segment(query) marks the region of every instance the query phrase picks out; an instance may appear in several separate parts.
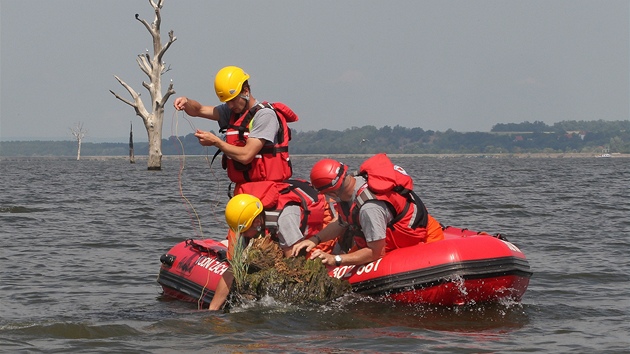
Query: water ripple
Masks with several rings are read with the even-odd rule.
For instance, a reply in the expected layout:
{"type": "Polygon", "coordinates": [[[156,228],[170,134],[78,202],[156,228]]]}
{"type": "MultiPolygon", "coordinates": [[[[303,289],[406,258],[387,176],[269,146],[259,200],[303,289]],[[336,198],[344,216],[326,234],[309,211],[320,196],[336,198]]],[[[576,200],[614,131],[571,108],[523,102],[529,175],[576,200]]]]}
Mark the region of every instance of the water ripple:
{"type": "MultiPolygon", "coordinates": [[[[192,352],[447,352],[451,353],[528,352],[624,352],[629,346],[630,264],[626,252],[630,247],[629,165],[625,159],[438,159],[426,157],[403,156],[391,158],[414,176],[415,188],[431,212],[441,223],[505,235],[526,253],[534,273],[522,303],[445,308],[385,303],[362,297],[348,296],[321,308],[297,307],[268,299],[223,313],[200,311],[192,304],[164,298],[156,281],[161,255],[176,243],[191,237],[224,239],[226,227],[223,215],[228,184],[223,170],[209,171],[205,158],[189,158],[180,178],[180,160],[164,159],[163,171],[149,172],[144,164],[130,164],[120,159],[89,161],[34,159],[3,161],[0,179],[0,261],[2,265],[0,337],[0,350],[14,352],[145,352],[149,353],[192,352]],[[185,199],[179,194],[180,181],[185,199]]],[[[295,178],[308,178],[309,170],[318,157],[294,157],[295,178]]],[[[363,158],[343,157],[352,170],[358,168],[363,158]]]]}

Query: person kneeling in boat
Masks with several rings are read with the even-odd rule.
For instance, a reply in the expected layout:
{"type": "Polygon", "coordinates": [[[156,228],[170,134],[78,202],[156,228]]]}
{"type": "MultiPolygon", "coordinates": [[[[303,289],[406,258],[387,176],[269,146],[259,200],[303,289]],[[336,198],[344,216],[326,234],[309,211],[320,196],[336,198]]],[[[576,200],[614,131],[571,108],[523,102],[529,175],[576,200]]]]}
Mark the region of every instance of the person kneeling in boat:
{"type": "MultiPolygon", "coordinates": [[[[291,184],[286,183],[278,184],[271,182],[259,182],[266,185],[253,186],[246,184],[244,190],[253,191],[264,191],[261,195],[261,199],[250,194],[244,193],[236,195],[226,204],[225,217],[231,232],[227,241],[228,251],[228,260],[233,260],[236,250],[244,250],[251,239],[262,236],[268,233],[279,243],[286,257],[291,255],[293,245],[307,237],[312,237],[328,222],[332,221],[329,208],[323,197],[313,194],[317,200],[309,204],[305,201],[297,205],[290,202],[295,197],[296,190],[307,189],[308,186],[295,187],[297,183],[291,184]],[[273,204],[268,205],[267,212],[262,198],[268,204],[275,200],[273,204]],[[291,192],[283,192],[290,187],[291,192]],[[270,225],[265,225],[268,218],[270,225]],[[285,187],[279,190],[274,187],[285,187]]],[[[210,310],[221,310],[229,294],[234,279],[233,272],[229,269],[223,275],[217,286],[209,307],[210,310]]],[[[333,248],[335,241],[321,242],[317,240],[319,249],[328,252],[333,248]]]]}
{"type": "Polygon", "coordinates": [[[316,236],[325,226],[336,218],[334,209],[326,196],[318,192],[308,181],[299,179],[292,179],[282,182],[262,181],[245,183],[240,186],[238,195],[243,194],[248,194],[257,198],[262,202],[264,211],[265,230],[279,245],[283,252],[285,257],[291,257],[292,249],[295,244],[305,239],[316,237],[314,242],[318,243],[317,249],[327,252],[332,252],[336,240],[331,240],[327,242],[321,242],[316,236]]]}
{"type": "MultiPolygon", "coordinates": [[[[365,264],[377,260],[393,249],[442,240],[444,236],[440,223],[431,216],[420,199],[413,191],[413,183],[411,178],[402,167],[393,164],[385,154],[377,154],[364,162],[356,174],[348,174],[348,167],[342,163],[332,159],[322,159],[313,166],[310,175],[312,185],[320,192],[337,200],[338,222],[329,223],[317,236],[324,242],[344,234],[354,237],[355,245],[354,250],[342,255],[335,255],[316,250],[311,253],[310,259],[321,259],[323,264],[332,266],[365,264]]],[[[308,253],[316,246],[316,242],[308,239],[294,245],[292,255],[298,255],[304,248],[308,253]]]]}

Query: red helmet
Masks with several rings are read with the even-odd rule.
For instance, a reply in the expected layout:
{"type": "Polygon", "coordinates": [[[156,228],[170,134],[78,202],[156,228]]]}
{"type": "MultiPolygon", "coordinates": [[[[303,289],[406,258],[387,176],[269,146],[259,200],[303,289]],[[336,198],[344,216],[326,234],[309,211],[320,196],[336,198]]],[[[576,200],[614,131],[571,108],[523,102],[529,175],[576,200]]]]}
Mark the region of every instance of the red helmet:
{"type": "Polygon", "coordinates": [[[321,193],[325,193],[336,190],[340,188],[344,179],[345,179],[348,167],[342,163],[332,159],[324,159],[317,162],[312,169],[310,175],[311,184],[321,193]]]}

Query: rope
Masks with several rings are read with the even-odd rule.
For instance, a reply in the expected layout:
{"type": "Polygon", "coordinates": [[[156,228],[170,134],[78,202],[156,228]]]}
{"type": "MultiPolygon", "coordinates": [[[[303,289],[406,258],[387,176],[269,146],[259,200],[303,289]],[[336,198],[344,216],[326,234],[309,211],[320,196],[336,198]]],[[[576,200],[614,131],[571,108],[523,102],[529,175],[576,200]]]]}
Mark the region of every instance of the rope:
{"type": "MultiPolygon", "coordinates": [[[[179,120],[177,115],[177,111],[174,111],[172,119],[171,130],[171,135],[176,137],[181,149],[180,162],[180,167],[178,173],[178,186],[181,199],[182,198],[185,208],[188,213],[195,235],[199,238],[203,237],[203,231],[200,218],[193,204],[185,195],[183,189],[183,172],[185,165],[186,156],[183,142],[181,140],[178,135],[178,130],[179,120]],[[199,233],[197,233],[197,225],[198,229],[199,233]],[[195,226],[195,219],[197,224],[195,226]]],[[[194,131],[195,129],[191,121],[184,115],[183,116],[194,131]]]]}
{"type": "MultiPolygon", "coordinates": [[[[184,204],[184,206],[191,220],[191,224],[194,230],[197,238],[203,238],[203,232],[200,217],[191,201],[184,195],[183,182],[183,173],[186,163],[186,155],[183,143],[179,137],[178,131],[179,121],[177,111],[174,111],[171,122],[171,135],[175,137],[181,148],[180,163],[178,174],[178,184],[179,192],[184,204]],[[197,235],[197,225],[199,233],[197,235]]],[[[205,161],[208,165],[208,169],[216,183],[218,190],[215,190],[213,194],[218,196],[218,191],[221,187],[221,181],[217,176],[214,170],[206,147],[205,161]]],[[[210,272],[207,272],[207,276],[206,281],[200,293],[200,296],[197,300],[198,309],[203,309],[204,292],[212,290],[207,289],[210,279],[210,272]]],[[[220,205],[219,198],[216,198],[216,203],[210,203],[211,214],[217,224],[221,224],[217,215],[217,207],[220,205]]],[[[194,125],[183,111],[182,116],[188,123],[193,132],[197,130],[194,125]]]]}
{"type": "MultiPolygon", "coordinates": [[[[206,290],[209,283],[210,277],[210,273],[208,270],[207,275],[206,281],[205,283],[201,290],[199,299],[197,300],[198,310],[202,310],[203,308],[203,303],[204,293],[206,290]]],[[[210,291],[210,289],[207,290],[210,291]]],[[[208,306],[210,305],[209,303],[208,306]]]]}

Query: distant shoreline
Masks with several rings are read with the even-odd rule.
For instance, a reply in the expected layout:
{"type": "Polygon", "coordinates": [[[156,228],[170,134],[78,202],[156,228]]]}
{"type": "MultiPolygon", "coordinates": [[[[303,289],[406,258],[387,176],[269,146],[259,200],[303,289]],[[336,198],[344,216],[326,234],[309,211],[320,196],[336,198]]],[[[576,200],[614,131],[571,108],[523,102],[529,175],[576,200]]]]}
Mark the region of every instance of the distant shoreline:
{"type": "MultiPolygon", "coordinates": [[[[600,158],[604,159],[611,158],[630,158],[630,154],[616,153],[611,153],[609,157],[602,157],[602,154],[590,153],[507,153],[485,154],[460,154],[447,153],[443,154],[387,154],[391,157],[416,157],[439,158],[481,158],[504,159],[544,158],[600,158]]],[[[17,160],[44,160],[48,159],[53,160],[76,160],[76,156],[0,156],[0,161],[17,160]]],[[[312,157],[333,156],[341,158],[372,156],[374,154],[293,154],[294,157],[312,157]]],[[[81,160],[97,161],[100,160],[129,160],[129,156],[81,156],[81,160]]],[[[183,157],[190,158],[212,158],[212,156],[204,155],[163,155],[162,160],[168,160],[179,159],[183,157]]],[[[136,164],[139,161],[146,161],[149,155],[135,155],[136,164]]]]}

